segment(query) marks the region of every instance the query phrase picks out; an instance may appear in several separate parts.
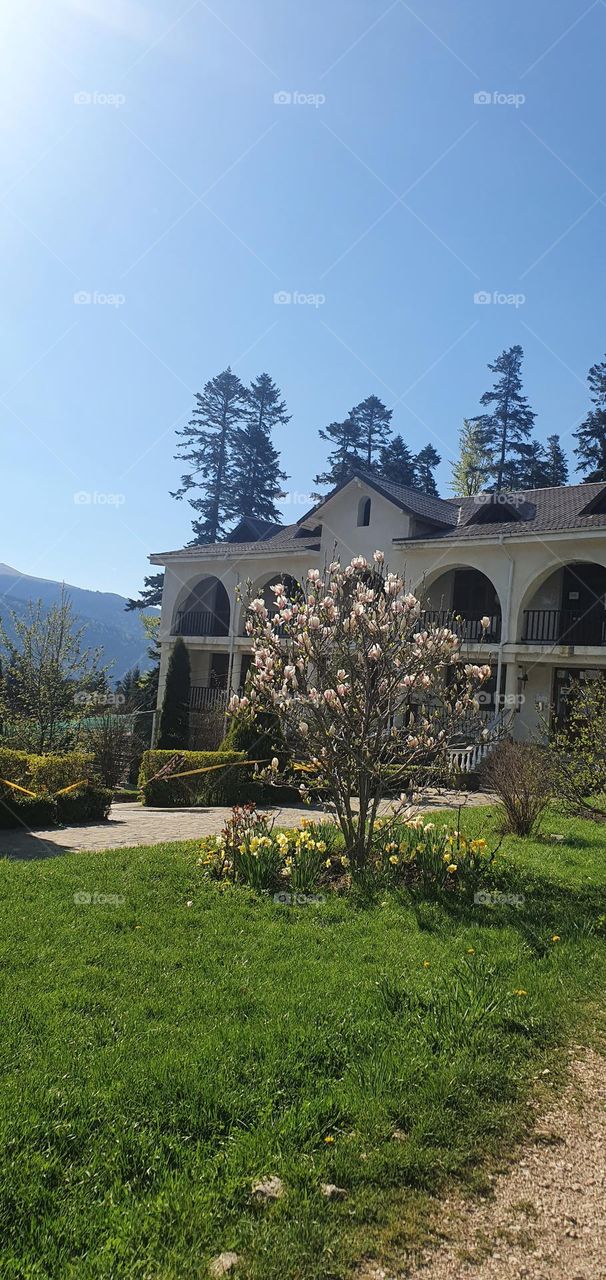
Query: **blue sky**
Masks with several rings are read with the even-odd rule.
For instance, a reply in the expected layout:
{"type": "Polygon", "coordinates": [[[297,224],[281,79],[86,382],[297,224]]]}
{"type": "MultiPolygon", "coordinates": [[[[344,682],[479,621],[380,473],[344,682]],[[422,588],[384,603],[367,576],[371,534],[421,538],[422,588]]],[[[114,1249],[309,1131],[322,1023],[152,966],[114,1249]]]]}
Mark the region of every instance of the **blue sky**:
{"type": "Polygon", "coordinates": [[[394,407],[394,423],[415,450],[431,440],[445,459],[438,478],[445,494],[461,419],[477,411],[479,397],[492,381],[485,364],[516,341],[525,348],[525,381],[541,438],[557,430],[571,453],[571,432],[587,410],[586,372],[606,349],[603,266],[606,220],[603,77],[606,6],[602,0],[509,0],[506,5],[435,0],[145,0],[5,0],[0,71],[2,318],[0,397],[3,492],[0,558],[25,572],[101,589],[135,593],[147,568],[147,553],[183,545],[190,537],[189,508],[167,494],[178,482],[174,429],[189,418],[196,389],[230,362],[245,382],[266,369],[283,389],[293,420],[278,439],[292,495],[284,516],[297,518],[326,453],[316,431],[372,392],[394,407]],[[473,302],[479,291],[516,301],[473,302]],[[297,302],[275,303],[279,291],[298,295],[297,302]]]}

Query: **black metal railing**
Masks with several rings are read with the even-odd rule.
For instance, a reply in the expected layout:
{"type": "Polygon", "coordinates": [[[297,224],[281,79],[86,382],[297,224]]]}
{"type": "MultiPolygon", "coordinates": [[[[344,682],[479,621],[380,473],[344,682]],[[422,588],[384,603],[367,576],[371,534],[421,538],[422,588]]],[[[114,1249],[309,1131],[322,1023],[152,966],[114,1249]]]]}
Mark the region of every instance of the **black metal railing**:
{"type": "Polygon", "coordinates": [[[533,609],[524,611],[523,618],[522,642],[532,644],[553,644],[576,645],[602,647],[606,646],[606,610],[600,608],[591,609],[584,613],[578,610],[562,609],[533,609]]]}
{"type": "Polygon", "coordinates": [[[211,610],[189,610],[177,612],[172,634],[182,636],[194,637],[199,636],[226,636],[229,632],[229,624],[227,620],[211,610]]]}
{"type": "Polygon", "coordinates": [[[435,626],[446,627],[451,630],[463,641],[469,643],[495,643],[500,640],[501,632],[501,617],[499,613],[491,616],[477,612],[466,612],[464,616],[458,613],[456,609],[450,610],[427,610],[421,613],[419,621],[419,630],[435,626]],[[487,629],[482,628],[482,619],[489,616],[489,625],[487,629]]]}
{"type": "Polygon", "coordinates": [[[225,707],[228,698],[227,683],[221,684],[213,681],[209,681],[204,683],[192,684],[190,688],[190,698],[189,703],[191,711],[204,711],[225,707]]]}

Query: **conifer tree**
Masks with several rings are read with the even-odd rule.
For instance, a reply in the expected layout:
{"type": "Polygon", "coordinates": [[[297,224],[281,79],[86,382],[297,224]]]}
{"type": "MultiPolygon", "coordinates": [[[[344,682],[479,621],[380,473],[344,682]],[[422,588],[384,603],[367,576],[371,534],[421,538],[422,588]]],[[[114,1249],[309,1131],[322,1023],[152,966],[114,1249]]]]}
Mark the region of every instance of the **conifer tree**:
{"type": "Polygon", "coordinates": [[[515,345],[501,354],[488,368],[498,376],[493,388],[482,396],[481,404],[491,411],[476,420],[482,425],[482,442],[490,456],[490,474],[495,491],[515,487],[519,480],[518,467],[525,446],[529,443],[535,417],[522,390],[521,366],[523,358],[522,346],[515,345]]]}
{"type": "Polygon", "coordinates": [[[416,487],[417,479],[414,455],[403,440],[402,436],[398,434],[386,445],[380,451],[377,474],[382,477],[395,483],[408,487],[416,487]]]}
{"type": "Polygon", "coordinates": [[[275,505],[275,500],[283,496],[282,482],[288,478],[280,467],[280,457],[271,440],[273,427],[285,425],[291,420],[279,389],[267,373],[263,373],[251,383],[247,391],[243,425],[235,429],[229,465],[231,484],[230,514],[237,520],[247,517],[279,522],[280,514],[275,505]]]}
{"type": "Polygon", "coordinates": [[[416,488],[429,495],[438,496],[438,491],[433,471],[441,463],[441,458],[432,444],[429,444],[416,455],[415,464],[417,479],[416,488]]]}
{"type": "Polygon", "coordinates": [[[606,481],[606,360],[591,367],[588,376],[588,382],[592,407],[575,433],[578,444],[574,451],[578,459],[577,470],[583,473],[582,480],[586,483],[606,481]]]}
{"type": "Polygon", "coordinates": [[[340,484],[352,470],[363,465],[361,453],[360,436],[358,425],[350,415],[342,422],[335,421],[319,431],[320,438],[334,445],[334,450],[328,455],[326,471],[314,477],[315,484],[332,488],[340,484]]]}
{"type": "Polygon", "coordinates": [[[202,393],[196,393],[196,404],[189,424],[176,432],[183,439],[178,445],[177,458],[189,464],[191,469],[181,477],[181,488],[171,495],[179,499],[192,491],[200,491],[200,496],[188,498],[190,505],[198,514],[198,518],[191,523],[195,537],[192,545],[217,542],[225,533],[227,524],[233,515],[233,500],[231,488],[230,463],[235,434],[248,406],[247,393],[239,378],[229,368],[207,382],[202,393]]]}
{"type": "Polygon", "coordinates": [[[548,486],[548,477],[547,456],[544,446],[538,441],[534,440],[527,445],[521,447],[520,457],[512,470],[512,478],[515,482],[507,486],[512,489],[527,490],[540,489],[548,486]]]}
{"type": "Polygon", "coordinates": [[[489,468],[489,456],[483,441],[483,433],[481,423],[476,419],[464,419],[459,436],[459,456],[452,466],[451,489],[456,496],[472,496],[483,491],[488,480],[489,468]]]}
{"type": "Polygon", "coordinates": [[[391,434],[391,426],[392,410],[387,408],[383,402],[375,395],[371,395],[352,409],[349,416],[357,426],[359,437],[359,446],[366,468],[370,470],[374,469],[379,453],[386,445],[391,434]]]}
{"type": "Polygon", "coordinates": [[[546,487],[566,486],[569,482],[569,472],[567,459],[561,445],[559,435],[554,434],[547,437],[546,450],[546,487]]]}
{"type": "Polygon", "coordinates": [[[159,725],[157,745],[158,749],[187,749],[189,740],[189,704],[191,679],[189,654],[182,638],[178,637],[173,646],[169,660],[159,725]]]}

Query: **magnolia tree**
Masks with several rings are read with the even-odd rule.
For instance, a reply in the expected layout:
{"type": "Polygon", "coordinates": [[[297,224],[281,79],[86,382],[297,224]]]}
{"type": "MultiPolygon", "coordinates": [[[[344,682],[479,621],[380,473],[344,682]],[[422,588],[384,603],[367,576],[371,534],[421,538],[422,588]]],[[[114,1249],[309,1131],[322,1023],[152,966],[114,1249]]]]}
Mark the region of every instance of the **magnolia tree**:
{"type": "Polygon", "coordinates": [[[269,610],[261,597],[249,601],[246,629],[252,640],[253,658],[245,695],[232,698],[229,711],[236,716],[273,712],[300,768],[309,770],[334,807],[353,870],[362,868],[371,858],[379,803],[386,790],[408,785],[417,765],[442,766],[449,742],[478,706],[475,694],[491,668],[459,664],[460,639],[446,627],[423,627],[420,601],[407,591],[402,577],[385,569],[383,552],[375,551],[372,566],[360,555],[343,568],[337,560],[322,572],[311,568],[298,600],[290,599],[282,582],[272,586],[276,604],[269,610]]]}

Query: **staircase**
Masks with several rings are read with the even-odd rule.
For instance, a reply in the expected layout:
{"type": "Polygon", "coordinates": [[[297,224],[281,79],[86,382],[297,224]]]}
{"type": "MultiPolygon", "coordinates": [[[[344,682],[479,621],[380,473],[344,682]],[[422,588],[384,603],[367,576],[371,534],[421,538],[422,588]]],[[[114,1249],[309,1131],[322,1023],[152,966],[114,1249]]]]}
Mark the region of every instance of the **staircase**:
{"type": "Polygon", "coordinates": [[[451,746],[448,750],[448,760],[452,769],[465,774],[475,772],[483,761],[510,729],[513,712],[510,708],[503,708],[488,722],[480,732],[482,736],[479,741],[451,746]]]}

